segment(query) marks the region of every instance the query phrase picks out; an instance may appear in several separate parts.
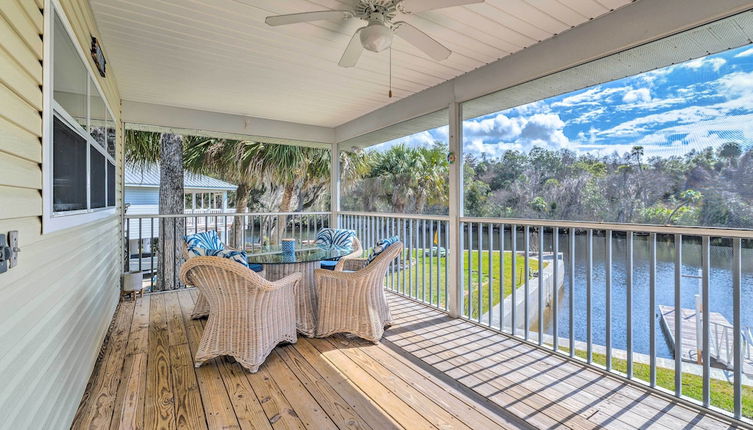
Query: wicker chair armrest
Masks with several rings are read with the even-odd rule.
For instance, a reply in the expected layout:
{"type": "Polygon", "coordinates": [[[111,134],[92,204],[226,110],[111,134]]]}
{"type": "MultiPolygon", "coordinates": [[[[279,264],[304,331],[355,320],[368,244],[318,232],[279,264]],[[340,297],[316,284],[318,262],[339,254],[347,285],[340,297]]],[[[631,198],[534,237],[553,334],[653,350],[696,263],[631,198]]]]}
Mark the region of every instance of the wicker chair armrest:
{"type": "Polygon", "coordinates": [[[351,257],[349,258],[343,258],[339,260],[334,270],[339,272],[346,271],[356,271],[360,270],[365,267],[368,263],[368,259],[364,258],[355,258],[351,257]]]}
{"type": "Polygon", "coordinates": [[[268,289],[272,289],[277,290],[286,287],[290,286],[294,286],[302,280],[303,274],[299,272],[296,272],[276,281],[270,281],[264,280],[269,287],[268,289]]]}

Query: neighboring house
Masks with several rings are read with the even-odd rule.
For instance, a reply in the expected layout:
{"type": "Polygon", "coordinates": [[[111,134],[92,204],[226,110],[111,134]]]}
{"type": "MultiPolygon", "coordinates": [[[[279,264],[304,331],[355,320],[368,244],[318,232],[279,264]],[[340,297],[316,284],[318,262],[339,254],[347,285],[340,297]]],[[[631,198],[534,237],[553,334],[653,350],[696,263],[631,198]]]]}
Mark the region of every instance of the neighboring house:
{"type": "MultiPolygon", "coordinates": [[[[159,200],[160,170],[157,164],[149,164],[142,167],[128,163],[125,167],[125,202],[128,207],[127,214],[159,214],[159,200]]],[[[226,213],[228,209],[228,192],[237,190],[237,186],[208,176],[190,173],[186,172],[184,176],[185,212],[191,214],[198,213],[202,214],[209,213],[226,213]]]]}
{"type": "MultiPolygon", "coordinates": [[[[187,219],[186,232],[202,231],[215,228],[226,240],[228,228],[233,224],[233,217],[223,217],[212,214],[235,212],[235,209],[228,208],[228,192],[237,190],[237,186],[208,176],[185,172],[184,178],[184,213],[189,214],[196,214],[197,217],[187,219]]],[[[142,167],[127,163],[125,167],[124,187],[125,191],[124,198],[127,210],[125,215],[155,215],[159,213],[159,200],[160,170],[157,164],[148,164],[142,167]]],[[[138,254],[145,256],[141,263],[142,270],[151,265],[151,260],[146,256],[151,256],[151,241],[159,237],[159,220],[154,218],[148,221],[132,219],[126,224],[132,270],[139,270],[138,254]]]]}

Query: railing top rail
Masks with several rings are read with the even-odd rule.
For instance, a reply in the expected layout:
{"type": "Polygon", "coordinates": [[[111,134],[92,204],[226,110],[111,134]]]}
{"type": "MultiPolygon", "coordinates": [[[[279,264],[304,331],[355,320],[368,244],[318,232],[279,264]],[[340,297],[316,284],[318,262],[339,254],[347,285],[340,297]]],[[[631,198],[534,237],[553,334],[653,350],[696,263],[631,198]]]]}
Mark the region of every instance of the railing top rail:
{"type": "Polygon", "coordinates": [[[723,237],[749,239],[753,239],[753,230],[737,229],[730,229],[714,227],[690,226],[667,226],[644,224],[627,224],[596,222],[532,219],[500,218],[470,217],[461,217],[460,222],[502,224],[528,226],[536,226],[583,229],[600,230],[609,230],[642,233],[677,234],[693,236],[723,237]]]}
{"type": "Polygon", "coordinates": [[[269,212],[263,213],[253,212],[225,212],[221,213],[196,213],[174,214],[126,214],[125,219],[154,218],[201,218],[208,216],[212,218],[217,217],[221,217],[262,216],[277,216],[281,215],[296,216],[326,215],[329,216],[332,212],[269,212]]]}
{"type": "Polygon", "coordinates": [[[370,212],[341,211],[340,211],[337,215],[358,216],[381,218],[414,219],[444,221],[449,221],[449,216],[441,215],[407,214],[388,213],[370,212]]]}

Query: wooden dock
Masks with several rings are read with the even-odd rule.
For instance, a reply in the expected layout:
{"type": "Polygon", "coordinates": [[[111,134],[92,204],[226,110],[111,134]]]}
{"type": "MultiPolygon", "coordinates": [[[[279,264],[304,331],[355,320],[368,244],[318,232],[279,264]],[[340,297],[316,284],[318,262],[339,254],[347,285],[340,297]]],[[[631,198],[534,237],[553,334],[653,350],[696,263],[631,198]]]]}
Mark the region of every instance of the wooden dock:
{"type": "MultiPolygon", "coordinates": [[[[734,368],[733,352],[734,337],[732,325],[722,314],[715,312],[710,312],[709,354],[712,360],[712,365],[730,370],[734,368]]],[[[702,342],[698,341],[696,323],[696,309],[681,308],[681,359],[686,362],[701,363],[699,356],[699,346],[702,342]]],[[[669,344],[674,352],[676,338],[675,315],[675,308],[671,306],[659,305],[662,327],[669,340],[669,344]]],[[[744,359],[743,366],[743,372],[747,374],[753,374],[753,362],[744,359]]]]}

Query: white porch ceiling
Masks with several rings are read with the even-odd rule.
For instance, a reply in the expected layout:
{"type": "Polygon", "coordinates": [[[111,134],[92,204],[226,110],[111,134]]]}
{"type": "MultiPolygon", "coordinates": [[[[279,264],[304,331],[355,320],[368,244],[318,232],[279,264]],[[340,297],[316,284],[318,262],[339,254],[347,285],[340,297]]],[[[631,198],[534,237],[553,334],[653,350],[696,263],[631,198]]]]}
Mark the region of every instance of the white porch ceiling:
{"type": "Polygon", "coordinates": [[[364,53],[356,68],[342,69],[337,63],[352,34],[363,23],[358,20],[292,25],[272,28],[263,23],[267,15],[349,7],[351,0],[90,0],[123,100],[276,120],[331,128],[512,54],[631,2],[627,0],[488,0],[484,3],[400,17],[425,31],[454,51],[448,60],[436,62],[396,37],[393,47],[393,99],[388,98],[388,53],[364,53]]]}

